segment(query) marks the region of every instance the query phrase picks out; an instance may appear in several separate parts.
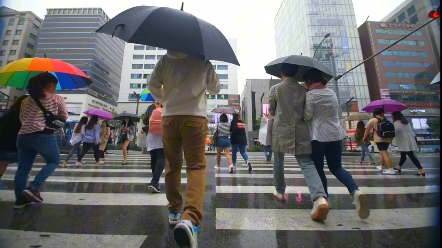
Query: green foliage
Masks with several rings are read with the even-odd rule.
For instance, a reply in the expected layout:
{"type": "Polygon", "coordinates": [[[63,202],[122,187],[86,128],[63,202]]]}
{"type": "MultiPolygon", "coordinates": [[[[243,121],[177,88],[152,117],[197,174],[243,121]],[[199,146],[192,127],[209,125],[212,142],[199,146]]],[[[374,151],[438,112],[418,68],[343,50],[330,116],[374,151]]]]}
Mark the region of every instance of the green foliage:
{"type": "Polygon", "coordinates": [[[255,120],[255,123],[253,125],[253,131],[259,131],[261,123],[262,117],[263,117],[262,114],[255,120]]]}
{"type": "Polygon", "coordinates": [[[440,118],[436,118],[438,119],[432,119],[427,121],[428,128],[427,130],[432,133],[433,133],[438,137],[440,137],[440,118]]]}

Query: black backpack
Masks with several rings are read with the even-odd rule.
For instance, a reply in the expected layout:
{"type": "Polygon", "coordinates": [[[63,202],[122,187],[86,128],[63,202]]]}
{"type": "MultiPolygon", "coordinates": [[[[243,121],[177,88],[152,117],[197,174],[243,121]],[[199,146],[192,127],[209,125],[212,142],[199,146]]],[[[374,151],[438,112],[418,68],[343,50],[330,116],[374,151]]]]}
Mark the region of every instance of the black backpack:
{"type": "Polygon", "coordinates": [[[377,129],[375,130],[380,138],[394,138],[395,136],[395,129],[393,123],[391,123],[388,119],[384,118],[377,118],[378,120],[377,129]]]}

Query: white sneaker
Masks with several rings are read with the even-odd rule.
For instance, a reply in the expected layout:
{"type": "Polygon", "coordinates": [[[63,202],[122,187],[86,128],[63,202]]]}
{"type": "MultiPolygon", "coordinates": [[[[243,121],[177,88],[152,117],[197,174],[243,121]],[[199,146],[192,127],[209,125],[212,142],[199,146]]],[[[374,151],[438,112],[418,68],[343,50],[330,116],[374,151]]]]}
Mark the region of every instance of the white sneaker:
{"type": "Polygon", "coordinates": [[[353,204],[355,204],[358,215],[361,219],[366,219],[368,218],[370,214],[370,210],[368,205],[368,201],[366,195],[361,192],[362,191],[356,190],[353,195],[353,204]]]}
{"type": "Polygon", "coordinates": [[[233,166],[231,164],[229,167],[229,173],[233,173],[233,166]]]}
{"type": "Polygon", "coordinates": [[[214,166],[215,169],[219,169],[221,167],[217,166],[214,166]]]}
{"type": "Polygon", "coordinates": [[[311,219],[317,221],[322,221],[327,219],[327,216],[329,211],[329,207],[325,198],[321,197],[315,201],[314,204],[313,208],[311,212],[311,219]]]}
{"type": "Polygon", "coordinates": [[[282,194],[279,193],[275,190],[273,194],[275,200],[277,200],[279,202],[287,202],[288,200],[288,193],[282,194]]]}
{"type": "Polygon", "coordinates": [[[77,162],[76,164],[76,168],[80,168],[82,165],[82,163],[81,162],[77,162]]]}
{"type": "Polygon", "coordinates": [[[183,211],[177,212],[170,211],[169,214],[168,218],[169,220],[169,224],[172,225],[176,225],[181,221],[181,217],[183,213],[183,211]]]}
{"type": "Polygon", "coordinates": [[[381,172],[383,171],[383,166],[380,165],[375,167],[381,172]]]}
{"type": "Polygon", "coordinates": [[[197,248],[198,246],[197,233],[198,235],[198,227],[194,226],[192,222],[188,220],[183,220],[175,226],[174,231],[174,238],[178,246],[181,247],[197,248]]]}
{"type": "Polygon", "coordinates": [[[390,168],[388,169],[383,171],[382,174],[393,175],[395,175],[397,173],[393,170],[395,169],[390,168]]]}

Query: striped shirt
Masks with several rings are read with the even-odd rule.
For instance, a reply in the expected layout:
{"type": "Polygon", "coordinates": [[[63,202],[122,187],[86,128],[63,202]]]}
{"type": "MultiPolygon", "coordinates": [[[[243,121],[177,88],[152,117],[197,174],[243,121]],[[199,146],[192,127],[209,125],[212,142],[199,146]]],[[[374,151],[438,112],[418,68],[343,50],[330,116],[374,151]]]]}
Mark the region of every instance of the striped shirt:
{"type": "MultiPolygon", "coordinates": [[[[20,119],[22,126],[18,134],[26,134],[38,132],[42,131],[46,128],[45,119],[43,113],[32,98],[33,97],[29,97],[24,99],[21,105],[20,119]]],[[[44,93],[47,95],[43,98],[39,100],[46,110],[51,112],[55,115],[57,115],[63,119],[68,120],[68,112],[63,97],[54,94],[48,93],[44,93]]]]}
{"type": "Polygon", "coordinates": [[[218,137],[229,137],[230,135],[230,131],[231,123],[227,122],[220,122],[217,126],[218,133],[218,137]]]}

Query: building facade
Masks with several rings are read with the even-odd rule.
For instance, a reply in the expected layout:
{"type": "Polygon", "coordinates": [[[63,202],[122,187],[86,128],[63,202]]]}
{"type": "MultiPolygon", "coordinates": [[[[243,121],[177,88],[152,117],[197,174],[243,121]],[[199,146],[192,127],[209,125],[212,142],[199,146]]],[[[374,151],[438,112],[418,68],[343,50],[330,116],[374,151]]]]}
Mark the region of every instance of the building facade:
{"type": "Polygon", "coordinates": [[[36,56],[60,59],[76,66],[83,71],[92,79],[93,83],[87,89],[71,90],[63,90],[56,92],[70,101],[66,102],[69,112],[74,113],[70,118],[74,120],[79,119],[84,111],[94,108],[104,109],[108,111],[116,111],[119,91],[120,87],[121,71],[123,62],[124,42],[116,37],[113,38],[109,35],[95,32],[98,28],[110,19],[101,8],[67,8],[62,9],[48,9],[40,31],[37,47],[36,56]]]}
{"type": "MultiPolygon", "coordinates": [[[[140,94],[147,86],[147,81],[159,59],[166,54],[167,50],[156,47],[127,43],[124,50],[124,58],[118,104],[118,111],[123,111],[136,113],[137,99],[136,94],[140,94]]],[[[217,95],[207,95],[207,116],[210,123],[217,123],[219,115],[211,113],[212,109],[219,107],[230,106],[234,106],[239,108],[238,79],[237,66],[225,62],[215,61],[211,61],[219,77],[221,85],[221,92],[217,95]]],[[[141,115],[151,103],[140,101],[138,105],[138,113],[141,115]]],[[[236,54],[236,39],[227,39],[236,54]]]]}
{"type": "MultiPolygon", "coordinates": [[[[408,106],[408,109],[401,112],[408,118],[417,135],[425,136],[427,133],[427,119],[440,118],[440,91],[439,86],[429,84],[438,72],[436,64],[436,58],[433,54],[429,36],[426,29],[421,29],[404,40],[378,55],[364,64],[369,83],[369,89],[371,100],[390,99],[396,100],[408,106]]],[[[358,28],[364,59],[365,59],[378,52],[407,34],[411,33],[417,26],[416,24],[403,24],[379,22],[366,22],[358,28]]]]}
{"type": "MultiPolygon", "coordinates": [[[[433,10],[436,10],[440,4],[440,0],[406,0],[396,8],[380,21],[382,22],[412,24],[419,26],[430,20],[428,17],[428,13],[433,10]]],[[[440,71],[440,19],[436,19],[424,28],[430,40],[430,44],[432,48],[432,52],[436,58],[437,67],[440,71]]]]}
{"type": "MultiPolygon", "coordinates": [[[[333,71],[332,64],[333,60],[337,75],[341,75],[363,60],[353,5],[351,0],[283,0],[275,18],[275,36],[277,57],[293,55],[300,55],[314,57],[320,61],[333,71]],[[328,33],[330,36],[319,46],[321,42],[328,33]]],[[[341,104],[345,106],[345,103],[353,97],[352,108],[352,112],[358,112],[370,102],[370,98],[368,92],[367,80],[364,67],[360,66],[351,72],[342,77],[338,82],[341,104]]],[[[329,87],[333,86],[333,82],[329,82],[329,87]]],[[[346,111],[343,111],[345,116],[346,111]]]]}
{"type": "MultiPolygon", "coordinates": [[[[41,25],[42,20],[31,11],[18,11],[2,6],[0,10],[0,68],[14,61],[24,58],[29,58],[34,57],[37,43],[37,39],[41,25]]],[[[0,108],[3,109],[12,104],[15,99],[24,94],[23,89],[20,89],[8,87],[0,87],[0,108]]]]}

